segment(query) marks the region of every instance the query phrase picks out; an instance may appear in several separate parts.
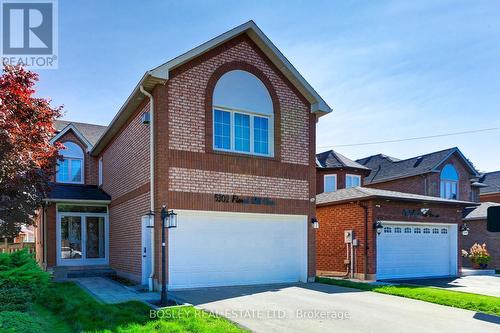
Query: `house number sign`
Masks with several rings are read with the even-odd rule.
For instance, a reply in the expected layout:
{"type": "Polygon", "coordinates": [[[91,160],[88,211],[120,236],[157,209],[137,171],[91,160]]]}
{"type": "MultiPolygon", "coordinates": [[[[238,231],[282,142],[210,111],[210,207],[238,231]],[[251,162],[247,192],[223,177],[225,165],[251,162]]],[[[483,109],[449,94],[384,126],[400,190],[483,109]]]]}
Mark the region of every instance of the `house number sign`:
{"type": "Polygon", "coordinates": [[[249,204],[254,205],[266,205],[271,206],[275,205],[275,201],[269,198],[261,197],[251,197],[234,195],[218,194],[214,194],[214,198],[215,202],[220,203],[233,203],[247,205],[249,204]]]}

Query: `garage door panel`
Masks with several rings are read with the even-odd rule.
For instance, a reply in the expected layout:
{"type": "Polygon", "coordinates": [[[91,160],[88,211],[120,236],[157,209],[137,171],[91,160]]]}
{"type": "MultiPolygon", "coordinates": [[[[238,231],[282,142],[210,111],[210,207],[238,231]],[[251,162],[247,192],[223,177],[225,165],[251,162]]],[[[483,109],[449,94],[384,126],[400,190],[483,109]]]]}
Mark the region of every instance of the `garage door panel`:
{"type": "Polygon", "coordinates": [[[280,216],[276,215],[199,212],[179,212],[178,228],[169,230],[169,289],[246,284],[305,281],[307,277],[307,218],[303,216],[280,216]]]}
{"type": "Polygon", "coordinates": [[[456,256],[454,252],[453,242],[456,242],[456,235],[453,237],[450,226],[424,224],[420,225],[400,224],[386,223],[382,233],[377,238],[377,279],[388,279],[422,277],[443,276],[454,275],[456,272],[456,256]]]}

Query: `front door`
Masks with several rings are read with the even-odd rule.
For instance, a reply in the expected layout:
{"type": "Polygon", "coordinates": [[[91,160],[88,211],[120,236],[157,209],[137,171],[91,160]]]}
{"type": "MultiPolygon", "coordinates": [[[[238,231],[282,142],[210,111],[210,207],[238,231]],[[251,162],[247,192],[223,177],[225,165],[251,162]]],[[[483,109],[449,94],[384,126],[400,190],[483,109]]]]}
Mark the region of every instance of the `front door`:
{"type": "Polygon", "coordinates": [[[107,216],[103,214],[60,213],[58,216],[57,231],[57,239],[58,247],[57,264],[63,266],[86,265],[97,265],[108,264],[108,255],[107,251],[108,233],[107,216]]]}
{"type": "MultiPolygon", "coordinates": [[[[150,216],[143,216],[142,219],[142,250],[141,248],[142,254],[142,285],[148,285],[150,281],[149,280],[150,275],[152,270],[152,260],[151,239],[152,239],[151,235],[153,228],[149,227],[150,223],[150,216]]],[[[152,290],[152,284],[149,289],[152,290]]]]}

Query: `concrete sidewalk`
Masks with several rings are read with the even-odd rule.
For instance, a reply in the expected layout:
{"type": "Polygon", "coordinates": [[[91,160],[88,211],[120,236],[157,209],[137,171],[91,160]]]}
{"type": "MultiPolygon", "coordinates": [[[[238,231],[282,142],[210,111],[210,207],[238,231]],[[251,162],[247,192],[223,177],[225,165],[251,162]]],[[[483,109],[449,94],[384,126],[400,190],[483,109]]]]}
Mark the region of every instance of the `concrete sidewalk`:
{"type": "Polygon", "coordinates": [[[131,301],[141,301],[160,300],[160,293],[156,292],[140,292],[107,278],[101,277],[85,277],[83,278],[79,278],[69,279],[69,281],[73,281],[92,294],[95,298],[104,303],[113,304],[131,301]]]}

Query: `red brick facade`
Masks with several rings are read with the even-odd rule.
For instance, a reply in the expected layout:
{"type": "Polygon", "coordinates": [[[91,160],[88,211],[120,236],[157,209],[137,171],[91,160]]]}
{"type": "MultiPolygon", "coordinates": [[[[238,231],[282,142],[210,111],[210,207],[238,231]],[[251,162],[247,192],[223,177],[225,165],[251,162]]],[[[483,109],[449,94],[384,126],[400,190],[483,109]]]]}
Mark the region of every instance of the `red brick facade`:
{"type": "MultiPolygon", "coordinates": [[[[404,222],[435,223],[442,223],[461,224],[461,216],[462,207],[438,204],[425,204],[425,207],[429,208],[440,217],[405,217],[402,213],[403,209],[421,209],[423,204],[407,202],[368,200],[360,202],[331,204],[317,207],[317,216],[321,226],[317,231],[316,239],[317,253],[317,271],[319,275],[342,275],[347,271],[344,262],[346,258],[346,245],[344,241],[344,230],[353,230],[355,236],[359,241],[359,245],[356,250],[355,263],[355,272],[357,278],[364,278],[364,268],[365,262],[364,258],[365,244],[368,244],[367,269],[368,279],[373,279],[376,272],[376,232],[373,228],[373,223],[378,220],[404,222]],[[368,243],[365,242],[365,210],[363,206],[367,209],[367,228],[368,243]]],[[[460,255],[460,250],[457,254],[457,261],[460,255]]],[[[461,249],[460,244],[457,249],[461,249]]]]}
{"type": "Polygon", "coordinates": [[[481,194],[480,197],[480,201],[483,202],[493,202],[500,203],[500,193],[491,193],[487,194],[481,194]]]}

